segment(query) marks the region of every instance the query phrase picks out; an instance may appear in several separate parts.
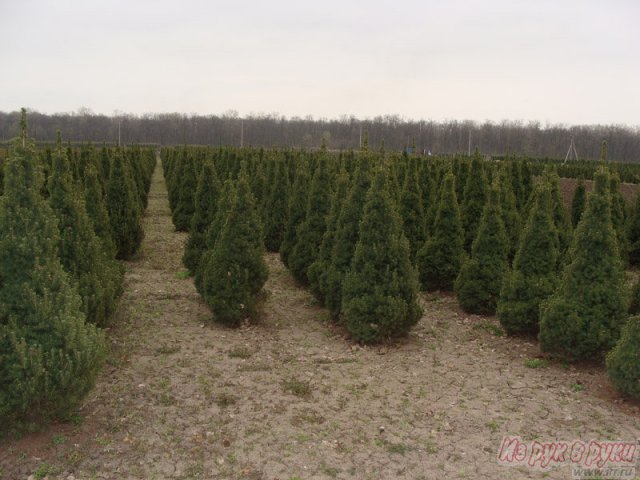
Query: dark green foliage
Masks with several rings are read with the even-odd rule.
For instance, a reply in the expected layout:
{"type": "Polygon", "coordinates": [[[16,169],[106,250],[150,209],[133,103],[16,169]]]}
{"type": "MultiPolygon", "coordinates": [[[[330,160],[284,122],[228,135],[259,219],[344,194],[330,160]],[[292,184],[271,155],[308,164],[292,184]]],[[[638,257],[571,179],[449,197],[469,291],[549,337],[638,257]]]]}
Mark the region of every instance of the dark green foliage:
{"type": "Polygon", "coordinates": [[[410,262],[408,242],[402,231],[401,221],[385,187],[385,173],[380,169],[368,193],[360,226],[359,238],[351,266],[344,280],[343,293],[343,311],[346,327],[353,338],[360,342],[367,343],[379,342],[388,338],[406,334],[419,319],[422,312],[417,302],[418,283],[417,274],[410,262]]]}
{"type": "Polygon", "coordinates": [[[466,177],[466,182],[461,209],[461,217],[465,234],[465,249],[470,252],[472,244],[476,237],[486,200],[486,179],[480,155],[477,150],[471,161],[468,173],[466,177]]]}
{"type": "Polygon", "coordinates": [[[419,185],[422,197],[422,205],[425,218],[425,232],[428,237],[430,233],[437,213],[438,205],[437,198],[438,200],[438,189],[436,186],[436,181],[442,179],[437,179],[432,169],[427,162],[423,162],[422,167],[419,173],[420,181],[419,185]]]}
{"type": "Polygon", "coordinates": [[[585,359],[599,357],[614,346],[619,336],[620,328],[626,317],[627,301],[625,293],[624,276],[611,216],[608,172],[602,168],[596,175],[594,192],[588,196],[586,209],[578,225],[570,251],[570,262],[564,270],[561,283],[555,294],[541,305],[541,314],[539,339],[542,350],[570,359],[585,359]]]}
{"type": "Polygon", "coordinates": [[[640,266],[640,194],[637,194],[635,200],[635,204],[627,224],[627,235],[626,243],[628,246],[628,260],[630,265],[636,266],[640,266]]]}
{"type": "Polygon", "coordinates": [[[278,252],[282,243],[287,219],[287,205],[289,184],[286,172],[286,165],[284,161],[275,161],[275,169],[272,182],[269,188],[264,204],[264,224],[265,246],[267,250],[274,252],[278,252]]]}
{"type": "Polygon", "coordinates": [[[637,400],[640,399],[640,317],[632,316],[624,326],[619,340],[616,345],[608,354],[606,358],[606,366],[610,380],[617,390],[628,396],[637,400]]]}
{"type": "Polygon", "coordinates": [[[289,257],[297,241],[297,232],[299,226],[305,219],[307,201],[306,201],[309,185],[309,177],[307,161],[303,160],[297,165],[295,179],[289,199],[287,210],[287,221],[285,225],[285,229],[279,253],[282,261],[288,268],[289,265],[289,257]]]}
{"type": "Polygon", "coordinates": [[[144,234],[142,227],[138,205],[134,192],[131,191],[122,153],[121,149],[116,149],[112,161],[110,175],[106,193],[107,205],[113,236],[117,249],[116,257],[120,259],[127,259],[133,256],[141,244],[144,234]]]}
{"type": "Polygon", "coordinates": [[[336,227],[336,236],[329,267],[325,275],[326,281],[325,304],[334,318],[338,317],[342,304],[342,286],[345,275],[351,264],[356,244],[359,238],[359,226],[366,197],[370,184],[370,173],[371,167],[370,158],[366,155],[362,155],[359,160],[348,196],[341,210],[336,227]]]}
{"type": "Polygon", "coordinates": [[[99,182],[97,168],[93,165],[89,165],[86,171],[84,181],[84,195],[86,210],[92,222],[93,228],[95,233],[101,241],[103,248],[109,258],[114,258],[116,254],[116,246],[113,237],[111,225],[107,208],[100,183],[99,182]]]}
{"type": "Polygon", "coordinates": [[[203,166],[199,178],[194,200],[195,210],[193,216],[188,238],[183,256],[183,263],[192,274],[195,274],[201,258],[202,254],[206,248],[206,230],[212,222],[215,215],[219,195],[221,188],[214,164],[210,161],[206,161],[203,166]]]}
{"type": "Polygon", "coordinates": [[[190,227],[193,214],[195,210],[195,197],[197,186],[197,181],[193,157],[189,156],[182,167],[178,181],[180,186],[179,187],[178,199],[174,208],[172,216],[174,225],[177,231],[188,231],[190,227]]]}
{"type": "Polygon", "coordinates": [[[326,229],[326,217],[330,209],[331,195],[331,186],[325,157],[318,161],[307,195],[305,220],[298,227],[295,244],[289,257],[289,267],[294,276],[299,282],[308,283],[307,271],[311,264],[316,260],[321,242],[326,229]]]}
{"type": "Polygon", "coordinates": [[[216,204],[215,214],[212,221],[205,231],[205,243],[204,248],[197,266],[196,266],[194,283],[198,292],[204,296],[204,266],[208,260],[205,258],[205,254],[209,256],[214,249],[220,236],[228,216],[232,207],[232,203],[236,195],[233,180],[226,180],[222,187],[218,200],[216,204]]]}
{"type": "Polygon", "coordinates": [[[518,247],[520,231],[520,216],[518,212],[516,199],[512,188],[511,181],[508,169],[502,169],[498,174],[500,189],[500,202],[502,213],[502,218],[506,233],[509,247],[508,254],[508,258],[511,263],[518,247]]]}
{"type": "Polygon", "coordinates": [[[26,123],[23,110],[22,136],[14,144],[5,163],[4,195],[0,199],[0,310],[0,423],[5,427],[24,420],[27,415],[32,419],[36,419],[65,416],[75,408],[93,384],[96,375],[103,363],[105,351],[104,335],[93,325],[87,324],[81,309],[81,301],[57,255],[58,235],[55,217],[47,202],[40,195],[42,177],[36,166],[37,161],[33,145],[26,137],[26,123]]]}
{"type": "Polygon", "coordinates": [[[580,220],[586,205],[586,188],[584,180],[584,177],[580,176],[578,179],[576,188],[573,195],[571,209],[571,218],[572,226],[576,228],[580,220]]]}
{"type": "Polygon", "coordinates": [[[559,248],[560,256],[559,260],[561,264],[569,249],[572,239],[572,228],[569,216],[564,205],[564,202],[560,188],[560,180],[556,170],[547,170],[544,175],[551,188],[551,195],[554,223],[558,232],[559,248]]]}
{"type": "Polygon", "coordinates": [[[464,235],[455,190],[455,179],[452,173],[448,173],[445,177],[440,197],[439,205],[433,229],[432,235],[418,252],[417,263],[422,287],[427,290],[441,289],[446,290],[451,290],[455,279],[458,275],[465,256],[463,241],[464,235]]]}
{"type": "Polygon", "coordinates": [[[453,163],[453,169],[456,181],[456,196],[462,203],[464,199],[464,190],[466,186],[467,180],[467,176],[469,169],[470,162],[460,158],[455,157],[453,163]]]}
{"type": "Polygon", "coordinates": [[[511,184],[511,188],[516,200],[516,205],[519,212],[521,211],[526,203],[525,194],[525,188],[522,181],[521,166],[520,162],[515,161],[511,161],[508,168],[508,172],[510,179],[511,184]]]}
{"type": "Polygon", "coordinates": [[[246,319],[256,320],[258,313],[257,304],[268,274],[264,258],[264,248],[262,240],[262,229],[248,181],[243,172],[237,182],[237,188],[233,191],[228,214],[218,240],[209,255],[205,255],[203,269],[203,299],[213,312],[215,320],[228,326],[237,327],[246,319]]]}
{"type": "Polygon", "coordinates": [[[554,293],[558,283],[557,269],[558,255],[558,235],[553,221],[550,186],[542,182],[536,189],[534,202],[530,210],[528,220],[513,263],[513,270],[505,275],[497,308],[497,313],[504,330],[509,334],[526,332],[537,333],[538,329],[540,303],[554,293]]]}
{"type": "Polygon", "coordinates": [[[495,313],[504,274],[508,266],[507,258],[508,242],[504,228],[499,200],[499,187],[495,181],[489,192],[489,199],[484,209],[478,229],[478,234],[472,245],[471,256],[463,265],[455,282],[454,288],[460,305],[466,312],[481,314],[491,314],[495,313]]]}
{"type": "Polygon", "coordinates": [[[524,205],[528,202],[529,199],[532,194],[534,186],[533,181],[533,177],[528,159],[523,159],[520,166],[521,173],[522,187],[522,195],[523,195],[521,204],[524,205]]]}
{"type": "Polygon", "coordinates": [[[58,245],[58,252],[63,266],[77,285],[82,300],[83,310],[88,320],[101,326],[106,324],[116,307],[116,300],[122,290],[123,272],[119,264],[106,253],[94,231],[93,226],[85,208],[84,200],[74,186],[66,151],[59,142],[52,156],[53,163],[49,181],[49,203],[58,221],[59,240],[58,245]]]}
{"type": "Polygon", "coordinates": [[[620,177],[616,174],[612,174],[610,178],[611,211],[612,223],[615,231],[620,253],[623,258],[623,263],[626,263],[626,253],[628,249],[626,242],[626,233],[625,229],[626,225],[626,205],[620,190],[620,177]]]}
{"type": "Polygon", "coordinates": [[[608,144],[606,140],[603,140],[601,145],[601,149],[600,158],[601,162],[606,163],[608,160],[608,144]]]}
{"type": "Polygon", "coordinates": [[[335,183],[335,191],[332,197],[330,210],[326,222],[326,229],[318,252],[318,256],[308,270],[308,277],[311,290],[316,297],[322,301],[324,301],[327,289],[327,281],[326,277],[330,268],[332,252],[334,248],[337,231],[338,222],[341,210],[346,198],[349,186],[349,177],[347,173],[343,171],[337,176],[335,183]]]}
{"type": "Polygon", "coordinates": [[[630,314],[637,315],[635,314],[640,314],[640,280],[634,284],[631,294],[630,302],[628,310],[630,314]]]}
{"type": "Polygon", "coordinates": [[[399,208],[399,213],[402,220],[404,233],[409,242],[410,250],[410,257],[412,264],[415,263],[415,258],[418,251],[423,246],[426,239],[426,231],[425,212],[423,206],[422,192],[418,183],[418,177],[417,162],[413,158],[410,162],[405,175],[404,184],[400,195],[399,208]]]}

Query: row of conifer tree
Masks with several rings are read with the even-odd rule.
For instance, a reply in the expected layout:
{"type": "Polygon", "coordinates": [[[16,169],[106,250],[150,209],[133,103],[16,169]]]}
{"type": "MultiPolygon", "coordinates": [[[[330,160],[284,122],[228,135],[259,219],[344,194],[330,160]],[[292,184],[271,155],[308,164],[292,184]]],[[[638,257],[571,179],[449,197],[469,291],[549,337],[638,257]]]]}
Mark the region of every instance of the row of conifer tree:
{"type": "Polygon", "coordinates": [[[254,314],[266,276],[262,248],[279,253],[282,260],[300,283],[306,285],[358,342],[373,343],[407,333],[420,317],[419,290],[453,290],[464,311],[480,314],[496,314],[508,334],[537,334],[543,351],[569,360],[602,359],[609,351],[608,364],[617,387],[629,393],[628,385],[638,384],[640,362],[618,361],[628,353],[622,338],[628,338],[636,321],[628,321],[629,297],[624,274],[625,264],[638,264],[640,240],[640,195],[636,208],[627,207],[621,195],[619,177],[604,163],[592,166],[593,192],[587,195],[584,180],[578,183],[570,210],[565,207],[558,174],[552,167],[535,176],[531,172],[537,168],[526,161],[487,161],[477,153],[471,157],[435,158],[372,151],[348,152],[191,148],[165,149],[162,154],[175,227],[190,233],[183,260],[196,279],[196,285],[216,317],[234,326],[254,314]],[[232,321],[224,320],[233,309],[232,321]]]}
{"type": "Polygon", "coordinates": [[[123,285],[123,266],[117,259],[131,258],[142,240],[141,216],[144,209],[155,157],[152,151],[137,149],[97,149],[89,145],[77,150],[64,146],[59,135],[55,147],[39,150],[27,135],[26,115],[23,110],[20,137],[14,140],[5,163],[2,195],[0,199],[0,423],[6,427],[68,415],[91,387],[105,357],[106,345],[103,331],[116,309],[123,285]]]}

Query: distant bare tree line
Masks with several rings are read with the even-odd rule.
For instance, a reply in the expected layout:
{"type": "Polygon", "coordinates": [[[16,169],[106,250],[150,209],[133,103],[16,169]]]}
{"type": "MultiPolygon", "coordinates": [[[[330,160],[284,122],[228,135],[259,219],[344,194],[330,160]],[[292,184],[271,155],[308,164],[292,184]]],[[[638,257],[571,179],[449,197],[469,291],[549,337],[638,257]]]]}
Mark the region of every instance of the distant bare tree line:
{"type": "MultiPolygon", "coordinates": [[[[640,161],[640,129],[616,125],[572,126],[558,125],[543,125],[538,122],[527,123],[512,121],[478,123],[470,121],[446,121],[442,122],[406,120],[397,116],[381,116],[365,120],[344,116],[337,119],[287,118],[276,115],[252,115],[241,119],[234,111],[221,115],[148,114],[139,116],[126,114],[110,116],[93,114],[90,110],[82,109],[78,112],[48,115],[32,111],[29,115],[29,134],[39,141],[54,141],[57,129],[69,141],[85,141],[117,143],[119,130],[122,144],[139,143],[152,143],[164,145],[194,144],[207,145],[222,145],[318,147],[324,138],[330,149],[350,149],[359,147],[362,133],[368,132],[370,148],[377,148],[382,139],[388,150],[399,150],[415,144],[419,151],[430,151],[435,154],[452,153],[465,153],[478,147],[482,153],[496,155],[517,154],[535,157],[564,158],[573,136],[580,158],[595,159],[599,157],[602,140],[608,140],[610,160],[633,162],[640,161]]],[[[18,112],[0,112],[0,142],[17,136],[18,112]]]]}

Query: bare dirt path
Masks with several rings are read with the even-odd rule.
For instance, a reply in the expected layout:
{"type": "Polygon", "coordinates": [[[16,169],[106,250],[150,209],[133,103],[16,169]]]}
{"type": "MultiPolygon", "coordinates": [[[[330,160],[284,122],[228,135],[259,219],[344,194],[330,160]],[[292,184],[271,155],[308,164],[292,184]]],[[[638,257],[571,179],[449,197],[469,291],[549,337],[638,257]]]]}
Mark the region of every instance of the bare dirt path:
{"type": "Polygon", "coordinates": [[[209,310],[201,303],[190,278],[184,278],[181,257],[186,235],[174,232],[160,166],[154,174],[145,226],[146,235],[140,259],[128,265],[126,293],[111,338],[115,349],[111,360],[82,409],[75,425],[58,425],[16,441],[0,442],[0,478],[123,479],[314,479],[571,478],[568,467],[546,473],[497,465],[496,453],[503,435],[519,435],[525,440],[619,439],[633,441],[640,436],[638,406],[623,402],[612,393],[602,369],[526,362],[539,354],[532,341],[500,337],[495,319],[463,315],[449,295],[424,295],[425,316],[407,339],[393,346],[370,348],[355,347],[327,322],[327,314],[305,290],[298,288],[275,254],[267,255],[270,272],[263,324],[233,331],[211,323],[209,310]]]}

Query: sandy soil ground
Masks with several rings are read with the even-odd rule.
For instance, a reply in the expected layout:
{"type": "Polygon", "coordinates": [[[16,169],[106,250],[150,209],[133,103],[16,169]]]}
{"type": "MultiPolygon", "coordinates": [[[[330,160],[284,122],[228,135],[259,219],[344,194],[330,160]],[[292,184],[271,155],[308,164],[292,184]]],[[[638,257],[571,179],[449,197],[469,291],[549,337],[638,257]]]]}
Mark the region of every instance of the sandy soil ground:
{"type": "Polygon", "coordinates": [[[232,331],[214,324],[180,263],[186,235],[173,232],[164,184],[159,166],[155,173],[145,225],[146,237],[139,260],[128,264],[127,287],[111,336],[114,353],[74,424],[52,426],[45,431],[0,443],[0,479],[105,479],[424,479],[467,478],[472,479],[571,478],[567,466],[548,472],[498,465],[496,457],[503,435],[520,435],[524,441],[590,439],[635,441],[640,435],[638,405],[621,400],[612,390],[601,367],[569,366],[541,360],[534,340],[503,337],[496,319],[463,315],[450,295],[423,295],[425,315],[407,339],[393,345],[365,349],[350,343],[308,292],[298,287],[274,254],[267,257],[270,270],[263,324],[232,331]]]}

